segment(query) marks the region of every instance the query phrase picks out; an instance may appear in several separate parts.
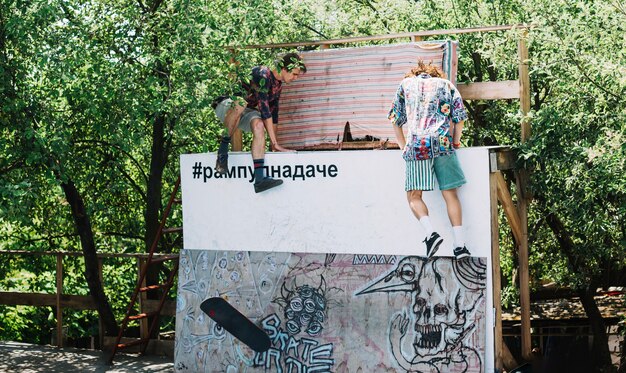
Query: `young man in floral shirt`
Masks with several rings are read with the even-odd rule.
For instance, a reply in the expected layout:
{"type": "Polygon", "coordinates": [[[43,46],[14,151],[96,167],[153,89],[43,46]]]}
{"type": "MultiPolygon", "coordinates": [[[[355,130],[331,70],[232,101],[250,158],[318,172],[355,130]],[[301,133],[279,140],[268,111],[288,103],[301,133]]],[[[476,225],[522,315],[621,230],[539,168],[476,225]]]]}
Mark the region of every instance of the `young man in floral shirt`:
{"type": "Polygon", "coordinates": [[[306,72],[306,67],[298,54],[289,52],[276,61],[276,67],[272,69],[265,66],[257,66],[252,69],[250,82],[242,84],[245,95],[245,107],[241,101],[223,98],[214,104],[217,117],[225,124],[226,129],[218,150],[216,165],[216,172],[225,173],[228,168],[228,153],[230,138],[236,127],[243,131],[252,132],[253,136],[251,150],[254,166],[254,192],[259,193],[282,184],[282,180],[266,177],[263,173],[265,149],[265,130],[268,133],[273,151],[292,151],[278,144],[276,133],[276,125],[278,121],[278,105],[283,83],[289,83],[295,81],[301,73],[306,72]]]}
{"type": "Polygon", "coordinates": [[[428,209],[422,198],[422,191],[433,190],[436,177],[447,207],[448,216],[452,226],[454,235],[454,254],[458,259],[470,256],[470,251],[466,248],[462,223],[462,210],[456,189],[466,183],[464,175],[454,150],[459,148],[462,129],[467,116],[461,96],[451,82],[445,79],[445,75],[441,69],[431,64],[427,66],[421,61],[411,70],[400,84],[392,107],[389,113],[389,118],[392,122],[399,145],[403,151],[402,155],[406,162],[406,182],[405,187],[410,208],[426,232],[425,242],[427,257],[431,258],[439,248],[443,240],[439,234],[435,232],[430,221],[428,209]],[[408,128],[408,142],[405,136],[403,130],[405,124],[408,128]]]}

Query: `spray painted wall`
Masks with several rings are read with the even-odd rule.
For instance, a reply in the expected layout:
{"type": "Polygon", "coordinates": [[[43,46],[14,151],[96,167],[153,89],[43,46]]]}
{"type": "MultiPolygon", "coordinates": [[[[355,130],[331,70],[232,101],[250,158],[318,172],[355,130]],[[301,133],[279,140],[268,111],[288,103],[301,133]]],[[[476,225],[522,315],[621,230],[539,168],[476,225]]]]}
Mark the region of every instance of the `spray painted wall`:
{"type": "Polygon", "coordinates": [[[410,212],[403,189],[404,164],[398,151],[312,152],[269,154],[266,160],[269,172],[284,179],[286,184],[267,192],[255,194],[251,185],[250,154],[232,154],[229,160],[231,172],[228,177],[216,177],[212,170],[214,154],[181,155],[185,251],[181,252],[177,311],[175,367],[177,371],[202,372],[316,372],[425,371],[474,372],[493,371],[493,338],[491,304],[490,228],[487,148],[462,149],[458,154],[469,183],[459,190],[468,245],[474,257],[464,261],[452,259],[452,236],[440,192],[425,192],[435,229],[445,238],[438,257],[426,261],[421,228],[410,212]],[[222,296],[267,331],[274,345],[267,353],[255,354],[215,324],[199,310],[200,303],[210,296],[222,296]]]}

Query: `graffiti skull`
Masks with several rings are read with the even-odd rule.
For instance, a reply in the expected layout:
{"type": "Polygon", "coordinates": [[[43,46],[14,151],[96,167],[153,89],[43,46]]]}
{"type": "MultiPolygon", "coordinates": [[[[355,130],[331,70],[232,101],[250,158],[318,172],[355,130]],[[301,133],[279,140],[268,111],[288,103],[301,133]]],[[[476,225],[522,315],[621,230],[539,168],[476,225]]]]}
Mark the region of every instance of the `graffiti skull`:
{"type": "Polygon", "coordinates": [[[486,274],[486,267],[481,259],[475,258],[464,263],[450,258],[429,259],[420,257],[407,257],[400,261],[395,269],[357,293],[356,295],[378,292],[406,292],[411,294],[410,308],[396,316],[391,324],[390,334],[391,350],[400,366],[408,371],[430,371],[437,364],[466,364],[467,348],[464,344],[466,339],[475,329],[476,314],[484,300],[484,294],[486,274]],[[413,327],[409,328],[411,322],[413,327]]]}
{"type": "Polygon", "coordinates": [[[435,355],[454,346],[465,328],[467,319],[465,306],[474,306],[464,301],[467,291],[460,286],[458,282],[443,273],[453,273],[451,261],[430,261],[423,263],[419,277],[418,288],[414,296],[413,311],[415,318],[414,330],[415,336],[413,345],[416,355],[421,356],[435,355]]]}

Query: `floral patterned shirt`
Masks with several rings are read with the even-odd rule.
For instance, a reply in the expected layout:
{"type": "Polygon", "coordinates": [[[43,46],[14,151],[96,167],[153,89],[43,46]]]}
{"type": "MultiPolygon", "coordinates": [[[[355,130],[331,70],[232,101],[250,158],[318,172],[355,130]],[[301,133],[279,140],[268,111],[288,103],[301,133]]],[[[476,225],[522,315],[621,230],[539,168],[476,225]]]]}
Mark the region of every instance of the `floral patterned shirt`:
{"type": "Polygon", "coordinates": [[[249,83],[241,84],[246,93],[247,108],[257,109],[260,113],[263,120],[272,118],[274,123],[278,123],[278,104],[282,88],[282,82],[276,78],[269,68],[264,66],[257,66],[252,69],[251,79],[249,83]]]}
{"type": "Polygon", "coordinates": [[[467,113],[464,107],[462,99],[458,91],[451,82],[445,79],[433,77],[427,74],[422,74],[417,76],[405,78],[399,85],[393,104],[388,116],[394,125],[401,127],[407,124],[408,128],[407,144],[403,152],[403,159],[408,160],[422,160],[450,154],[454,152],[453,141],[453,124],[467,119],[467,113]]]}

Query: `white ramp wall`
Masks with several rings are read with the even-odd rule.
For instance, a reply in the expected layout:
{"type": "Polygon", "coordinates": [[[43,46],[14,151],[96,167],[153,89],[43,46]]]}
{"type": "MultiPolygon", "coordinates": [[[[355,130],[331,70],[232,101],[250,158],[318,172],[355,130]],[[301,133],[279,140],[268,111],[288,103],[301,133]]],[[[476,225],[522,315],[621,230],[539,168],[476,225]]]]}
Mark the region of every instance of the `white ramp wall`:
{"type": "Polygon", "coordinates": [[[474,257],[464,262],[452,259],[452,233],[440,191],[424,192],[434,227],[445,238],[437,259],[426,261],[422,230],[410,211],[404,190],[404,164],[399,151],[377,151],[270,153],[265,159],[269,172],[285,181],[283,186],[255,195],[251,181],[252,162],[249,153],[230,153],[230,176],[220,177],[214,173],[215,154],[181,155],[184,239],[179,280],[176,335],[176,371],[249,371],[318,372],[381,371],[493,371],[493,316],[492,309],[491,246],[489,191],[489,156],[487,148],[461,149],[458,155],[469,183],[459,189],[467,244],[474,257]],[[198,305],[205,299],[217,295],[227,297],[237,308],[264,328],[273,339],[273,347],[268,353],[255,355],[202,315],[198,305]]]}

